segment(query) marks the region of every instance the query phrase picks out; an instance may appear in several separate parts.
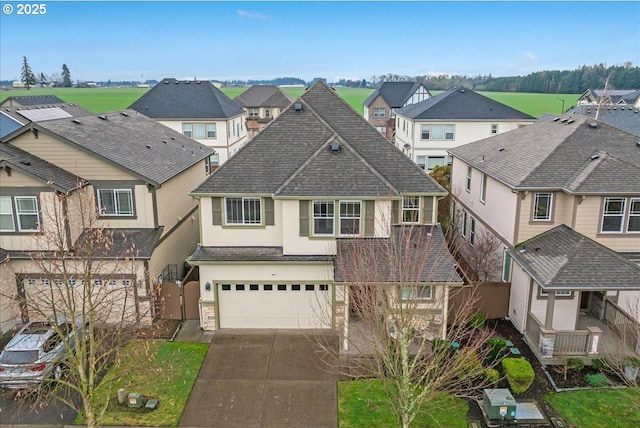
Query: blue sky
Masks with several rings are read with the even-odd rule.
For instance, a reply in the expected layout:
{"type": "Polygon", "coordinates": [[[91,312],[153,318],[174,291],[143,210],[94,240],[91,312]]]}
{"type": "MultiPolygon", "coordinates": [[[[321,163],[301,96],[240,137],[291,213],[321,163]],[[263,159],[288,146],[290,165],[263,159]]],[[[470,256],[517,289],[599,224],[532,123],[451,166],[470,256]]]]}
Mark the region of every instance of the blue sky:
{"type": "Polygon", "coordinates": [[[60,73],[62,64],[67,63],[74,80],[143,80],[167,77],[209,79],[263,79],[285,76],[299,77],[308,80],[314,77],[360,79],[387,73],[404,75],[447,74],[510,76],[522,75],[541,70],[565,70],[593,64],[621,65],[628,61],[640,66],[640,2],[533,2],[367,2],[219,2],[209,1],[191,2],[173,1],[153,2],[65,2],[37,0],[46,5],[46,14],[38,16],[17,14],[18,2],[2,2],[3,11],[0,15],[0,80],[19,79],[22,57],[26,56],[35,73],[60,73]],[[4,8],[8,4],[14,7],[10,15],[4,8]]]}

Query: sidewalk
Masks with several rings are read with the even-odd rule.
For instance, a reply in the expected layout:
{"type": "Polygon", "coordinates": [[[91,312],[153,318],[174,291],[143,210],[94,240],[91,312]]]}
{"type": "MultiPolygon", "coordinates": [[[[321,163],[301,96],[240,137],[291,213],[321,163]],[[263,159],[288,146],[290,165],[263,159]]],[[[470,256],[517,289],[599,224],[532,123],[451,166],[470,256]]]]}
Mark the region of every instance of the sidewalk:
{"type": "Polygon", "coordinates": [[[182,342],[192,342],[211,343],[212,339],[213,339],[214,331],[205,331],[201,329],[199,324],[199,320],[184,320],[173,340],[173,341],[182,342]]]}

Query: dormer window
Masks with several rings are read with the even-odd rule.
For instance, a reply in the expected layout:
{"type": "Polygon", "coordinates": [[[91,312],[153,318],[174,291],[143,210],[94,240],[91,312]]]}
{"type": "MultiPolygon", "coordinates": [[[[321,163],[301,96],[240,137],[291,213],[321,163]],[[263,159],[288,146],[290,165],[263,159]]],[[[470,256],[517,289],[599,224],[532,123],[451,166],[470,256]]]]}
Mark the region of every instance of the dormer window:
{"type": "Polygon", "coordinates": [[[133,216],[134,214],[132,189],[98,189],[97,192],[98,198],[99,214],[102,216],[133,216]]]}

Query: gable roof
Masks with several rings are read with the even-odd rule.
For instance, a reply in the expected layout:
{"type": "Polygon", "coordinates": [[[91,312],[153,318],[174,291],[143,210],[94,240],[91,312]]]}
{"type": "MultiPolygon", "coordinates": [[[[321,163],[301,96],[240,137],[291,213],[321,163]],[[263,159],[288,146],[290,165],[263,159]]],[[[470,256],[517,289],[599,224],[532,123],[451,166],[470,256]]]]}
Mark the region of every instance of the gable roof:
{"type": "Polygon", "coordinates": [[[165,78],[154,86],[131,105],[130,108],[154,119],[226,119],[244,114],[244,110],[240,104],[230,98],[208,81],[182,81],[172,78],[165,78]]]}
{"type": "MultiPolygon", "coordinates": [[[[140,260],[149,260],[158,243],[164,229],[163,225],[156,228],[118,228],[96,229],[95,232],[102,236],[101,240],[104,240],[104,236],[109,236],[109,246],[102,246],[105,248],[92,248],[96,253],[95,255],[101,258],[112,259],[120,259],[128,257],[140,260]]],[[[84,229],[73,246],[77,249],[75,255],[81,257],[87,249],[91,248],[91,244],[87,244],[86,240],[93,239],[94,229],[84,229]]]]}
{"type": "Polygon", "coordinates": [[[51,120],[33,123],[21,132],[14,133],[8,138],[12,138],[30,129],[46,132],[124,169],[155,185],[165,182],[213,153],[212,149],[132,110],[126,110],[121,112],[113,112],[106,114],[51,120]]]}
{"type": "Polygon", "coordinates": [[[368,106],[379,96],[383,99],[390,108],[401,108],[405,103],[422,84],[415,82],[383,82],[380,87],[369,96],[363,103],[364,106],[368,106]]]}
{"type": "MultiPolygon", "coordinates": [[[[33,104],[25,106],[17,106],[3,105],[0,112],[9,116],[14,120],[24,125],[30,122],[34,122],[74,116],[83,116],[92,114],[90,111],[75,103],[60,103],[56,104],[33,104]]],[[[3,132],[4,136],[9,134],[3,132]]]]}
{"type": "Polygon", "coordinates": [[[233,99],[245,108],[254,107],[274,107],[285,108],[292,102],[291,98],[277,86],[273,85],[253,85],[247,89],[247,90],[233,99]]]}
{"type": "Polygon", "coordinates": [[[254,193],[278,196],[362,196],[381,197],[398,196],[402,193],[425,193],[446,194],[445,190],[422,169],[382,136],[328,86],[319,80],[261,132],[211,175],[203,184],[193,191],[194,194],[231,194],[254,193]],[[331,151],[331,144],[340,144],[340,151],[331,151]]]}
{"type": "Polygon", "coordinates": [[[627,259],[601,244],[575,231],[563,224],[546,231],[508,250],[513,259],[539,284],[545,289],[554,290],[604,290],[627,289],[640,290],[640,266],[627,259]]]}
{"type": "Polygon", "coordinates": [[[464,88],[453,88],[415,104],[409,105],[399,110],[397,114],[413,120],[528,120],[534,121],[534,117],[484,96],[472,90],[464,88]]]}
{"type": "Polygon", "coordinates": [[[587,194],[612,193],[640,193],[640,148],[638,137],[585,116],[573,115],[537,123],[451,149],[449,153],[514,189],[561,189],[568,192],[587,194]]]}
{"type": "Polygon", "coordinates": [[[56,96],[52,95],[28,95],[26,96],[11,96],[5,99],[0,105],[0,106],[4,107],[9,106],[31,106],[35,105],[56,104],[61,104],[65,103],[63,100],[56,96]]]}
{"type": "Polygon", "coordinates": [[[631,106],[617,105],[606,105],[600,107],[596,105],[579,105],[568,110],[566,114],[577,114],[595,118],[597,113],[598,119],[602,122],[637,136],[640,136],[640,109],[631,106]]]}
{"type": "Polygon", "coordinates": [[[59,191],[66,193],[70,192],[80,187],[85,183],[83,179],[61,168],[27,152],[9,144],[0,144],[0,168],[8,167],[19,170],[26,174],[39,180],[59,191]]]}

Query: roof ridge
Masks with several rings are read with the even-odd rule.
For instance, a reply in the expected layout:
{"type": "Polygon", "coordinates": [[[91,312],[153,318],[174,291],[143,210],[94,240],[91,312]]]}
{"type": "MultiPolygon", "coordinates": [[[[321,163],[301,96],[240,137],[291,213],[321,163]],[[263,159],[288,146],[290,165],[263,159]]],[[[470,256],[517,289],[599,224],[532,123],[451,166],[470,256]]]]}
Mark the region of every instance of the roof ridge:
{"type": "Polygon", "coordinates": [[[570,191],[575,191],[589,176],[609,155],[606,151],[600,150],[596,150],[592,156],[584,162],[582,167],[577,169],[574,173],[563,186],[570,191]]]}

